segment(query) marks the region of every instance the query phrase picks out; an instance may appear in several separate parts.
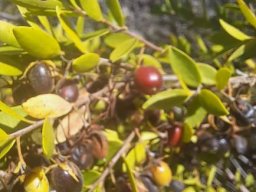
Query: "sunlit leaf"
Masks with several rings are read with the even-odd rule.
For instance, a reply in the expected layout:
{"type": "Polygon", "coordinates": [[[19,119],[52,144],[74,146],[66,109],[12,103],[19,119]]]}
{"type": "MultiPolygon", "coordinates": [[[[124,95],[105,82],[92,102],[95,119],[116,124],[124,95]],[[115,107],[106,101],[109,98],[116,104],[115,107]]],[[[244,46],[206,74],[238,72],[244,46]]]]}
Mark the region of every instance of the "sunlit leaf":
{"type": "Polygon", "coordinates": [[[219,90],[223,89],[227,86],[228,82],[229,79],[231,75],[231,71],[227,68],[224,67],[222,68],[217,71],[216,78],[216,86],[219,90]]]}
{"type": "Polygon", "coordinates": [[[201,82],[201,76],[198,67],[193,59],[179,49],[173,47],[169,47],[168,52],[168,64],[169,62],[175,74],[180,78],[188,85],[193,87],[197,87],[201,82]]]}
{"type": "Polygon", "coordinates": [[[10,46],[6,45],[8,46],[1,46],[0,49],[0,54],[3,55],[18,55],[24,52],[23,49],[16,47],[10,46]]]}
{"type": "Polygon", "coordinates": [[[13,33],[13,29],[15,26],[10,23],[3,21],[0,20],[0,41],[9,45],[11,45],[15,47],[20,47],[20,46],[15,37],[13,33]]]}
{"type": "Polygon", "coordinates": [[[83,55],[73,60],[73,61],[72,65],[74,70],[81,73],[88,72],[97,66],[98,62],[99,64],[100,56],[98,54],[94,53],[87,53],[83,55]]]}
{"type": "Polygon", "coordinates": [[[121,43],[111,52],[110,56],[110,60],[114,62],[118,60],[124,56],[130,53],[136,46],[138,41],[137,40],[137,39],[132,38],[134,39],[129,39],[121,43]]]}
{"type": "Polygon", "coordinates": [[[239,41],[243,41],[248,40],[252,38],[233,26],[221,19],[219,21],[222,27],[228,34],[236,39],[241,40],[239,41]]]}
{"type": "Polygon", "coordinates": [[[70,26],[64,19],[62,15],[62,12],[60,8],[58,7],[56,7],[56,10],[57,16],[62,27],[68,37],[82,53],[85,53],[86,52],[86,48],[83,44],[81,40],[78,36],[70,26]]]}
{"type": "Polygon", "coordinates": [[[31,55],[38,58],[42,59],[46,59],[55,57],[61,54],[61,50],[59,45],[57,41],[51,36],[47,33],[41,30],[35,28],[22,26],[20,27],[15,27],[13,30],[14,35],[16,38],[21,47],[31,55]]]}
{"type": "Polygon", "coordinates": [[[6,143],[9,139],[10,138],[8,134],[4,131],[1,129],[0,130],[0,147],[1,147],[6,144],[6,143]]]}
{"type": "Polygon", "coordinates": [[[86,12],[88,16],[97,21],[99,21],[103,19],[103,17],[100,6],[98,0],[80,0],[80,4],[81,2],[82,7],[86,12]]]}
{"type": "Polygon", "coordinates": [[[154,57],[150,55],[146,54],[142,54],[138,55],[140,61],[142,61],[144,66],[152,66],[159,69],[159,70],[163,72],[163,69],[161,63],[154,57]]]}
{"type": "Polygon", "coordinates": [[[175,106],[179,106],[183,104],[185,100],[189,97],[190,93],[188,91],[180,89],[174,89],[172,90],[167,90],[156,94],[149,98],[143,105],[143,109],[171,109],[175,106]]]}
{"type": "Polygon", "coordinates": [[[111,13],[115,20],[118,24],[119,26],[123,26],[125,23],[124,14],[123,16],[122,10],[120,5],[119,0],[106,0],[107,5],[111,13]]]}
{"type": "Polygon", "coordinates": [[[126,40],[133,39],[133,38],[128,35],[124,33],[114,33],[107,35],[104,40],[105,44],[109,46],[110,47],[114,48],[120,45],[122,43],[120,42],[125,42],[126,40]]]}
{"type": "Polygon", "coordinates": [[[55,146],[54,141],[54,130],[52,124],[52,123],[49,118],[46,118],[44,121],[42,131],[42,144],[43,152],[47,158],[51,158],[51,157],[53,154],[55,146]]]}
{"type": "Polygon", "coordinates": [[[216,83],[215,77],[217,72],[215,68],[207,64],[199,63],[198,64],[198,68],[200,72],[202,79],[202,83],[206,84],[207,85],[215,85],[216,83]]]}
{"type": "Polygon", "coordinates": [[[124,163],[126,167],[126,171],[128,175],[131,185],[132,189],[133,192],[139,192],[137,188],[136,181],[132,171],[132,169],[129,165],[128,161],[124,158],[123,159],[124,163]]]}
{"type": "Polygon", "coordinates": [[[82,181],[84,181],[84,185],[87,186],[91,185],[92,184],[100,177],[101,173],[97,171],[93,170],[85,170],[83,173],[84,180],[82,181]]]}
{"type": "Polygon", "coordinates": [[[39,119],[50,118],[54,118],[62,116],[68,113],[72,108],[72,104],[68,102],[61,97],[57,95],[53,94],[43,94],[36,96],[29,99],[21,105],[26,113],[32,117],[39,119]]]}
{"type": "Polygon", "coordinates": [[[237,0],[239,6],[241,11],[248,22],[255,28],[256,28],[256,17],[252,10],[245,4],[244,0],[237,0]]]}
{"type": "Polygon", "coordinates": [[[216,95],[211,91],[206,89],[202,89],[200,93],[199,94],[200,101],[203,106],[207,111],[208,112],[215,115],[220,116],[229,114],[229,112],[224,105],[217,95],[216,95]]]}
{"type": "Polygon", "coordinates": [[[40,0],[12,0],[18,5],[23,6],[27,8],[31,8],[46,9],[55,9],[56,6],[63,7],[62,3],[60,2],[62,1],[56,0],[42,0],[44,1],[40,0]]]}
{"type": "Polygon", "coordinates": [[[191,142],[190,141],[192,137],[194,132],[193,128],[189,125],[185,123],[183,127],[182,137],[182,141],[185,143],[191,142]]]}
{"type": "Polygon", "coordinates": [[[13,76],[18,76],[22,74],[22,71],[18,68],[17,68],[14,66],[10,64],[6,63],[0,61],[0,75],[13,76]]]}
{"type": "Polygon", "coordinates": [[[5,145],[2,147],[0,147],[0,160],[2,158],[8,153],[15,143],[16,140],[11,140],[13,141],[10,141],[5,145]]]}

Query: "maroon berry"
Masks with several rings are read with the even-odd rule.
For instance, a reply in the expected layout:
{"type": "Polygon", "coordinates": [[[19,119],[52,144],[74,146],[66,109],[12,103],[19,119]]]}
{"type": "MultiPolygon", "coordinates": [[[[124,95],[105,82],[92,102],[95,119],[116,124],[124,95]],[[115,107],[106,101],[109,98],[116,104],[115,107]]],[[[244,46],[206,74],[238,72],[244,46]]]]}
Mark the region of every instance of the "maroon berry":
{"type": "Polygon", "coordinates": [[[79,91],[77,85],[75,84],[69,84],[64,86],[59,90],[58,94],[66,100],[70,102],[75,102],[77,99],[79,95],[79,91]]]}
{"type": "Polygon", "coordinates": [[[141,66],[143,67],[139,67],[135,72],[134,79],[136,85],[140,90],[142,92],[146,94],[153,94],[155,93],[161,88],[163,81],[161,73],[155,68],[150,66],[141,66]]]}
{"type": "Polygon", "coordinates": [[[171,147],[174,147],[178,145],[179,144],[182,137],[182,128],[180,126],[176,126],[171,128],[168,130],[168,140],[167,144],[171,147]]]}

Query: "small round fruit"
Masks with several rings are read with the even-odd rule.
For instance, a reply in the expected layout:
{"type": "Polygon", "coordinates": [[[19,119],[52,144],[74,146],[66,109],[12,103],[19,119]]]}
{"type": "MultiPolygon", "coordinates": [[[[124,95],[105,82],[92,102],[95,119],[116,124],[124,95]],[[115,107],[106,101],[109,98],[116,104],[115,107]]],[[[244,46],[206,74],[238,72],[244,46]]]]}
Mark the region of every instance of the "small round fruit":
{"type": "Polygon", "coordinates": [[[170,184],[170,187],[171,191],[176,192],[182,192],[185,188],[184,182],[183,184],[182,182],[177,180],[173,180],[170,184]]]}
{"type": "Polygon", "coordinates": [[[163,161],[156,161],[150,168],[150,173],[151,171],[153,181],[159,186],[165,186],[169,185],[172,179],[172,172],[168,164],[163,161]]]}
{"type": "Polygon", "coordinates": [[[49,68],[46,63],[41,62],[39,62],[33,66],[28,72],[28,79],[31,86],[37,94],[41,94],[50,93],[53,89],[54,81],[52,77],[51,72],[49,68]]]}
{"type": "Polygon", "coordinates": [[[70,84],[63,86],[59,91],[58,93],[61,97],[70,102],[75,102],[77,99],[79,95],[79,91],[77,85],[75,84],[70,84]]]}
{"type": "Polygon", "coordinates": [[[24,188],[26,192],[48,192],[49,190],[49,185],[48,180],[43,169],[41,167],[37,167],[32,170],[31,173],[27,174],[25,177],[24,184],[24,188]]]}
{"type": "Polygon", "coordinates": [[[66,163],[62,163],[58,166],[52,169],[50,175],[50,179],[52,187],[57,192],[81,192],[82,190],[83,182],[81,173],[79,169],[74,163],[70,162],[66,163]]]}
{"type": "Polygon", "coordinates": [[[179,126],[175,126],[168,129],[168,139],[167,143],[170,147],[174,147],[178,145],[180,143],[182,136],[182,128],[179,126]]]}
{"type": "Polygon", "coordinates": [[[156,93],[161,87],[163,83],[162,75],[161,74],[156,68],[149,66],[140,66],[135,72],[134,76],[134,80],[136,85],[140,91],[146,94],[151,94],[149,95],[156,93]]]}

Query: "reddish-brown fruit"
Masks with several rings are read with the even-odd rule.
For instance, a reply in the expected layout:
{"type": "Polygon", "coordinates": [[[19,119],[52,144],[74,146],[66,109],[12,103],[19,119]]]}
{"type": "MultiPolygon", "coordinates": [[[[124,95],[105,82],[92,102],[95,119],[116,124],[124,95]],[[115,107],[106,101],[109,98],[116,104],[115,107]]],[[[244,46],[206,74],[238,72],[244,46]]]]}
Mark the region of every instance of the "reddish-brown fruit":
{"type": "Polygon", "coordinates": [[[168,130],[168,140],[167,144],[171,147],[175,147],[176,146],[180,143],[182,136],[182,127],[178,126],[175,126],[169,129],[168,130]]]}
{"type": "Polygon", "coordinates": [[[108,148],[109,148],[107,139],[103,133],[99,132],[96,132],[92,134],[90,138],[92,143],[91,142],[92,146],[92,153],[95,158],[99,160],[103,159],[107,156],[108,152],[108,148]]]}
{"type": "Polygon", "coordinates": [[[161,73],[156,68],[149,66],[141,66],[143,67],[139,67],[135,72],[134,76],[134,80],[136,85],[140,91],[146,94],[150,94],[151,95],[157,92],[161,87],[163,83],[163,79],[161,73]]]}
{"type": "Polygon", "coordinates": [[[70,102],[75,102],[77,99],[79,95],[79,91],[77,85],[75,84],[69,84],[64,86],[59,90],[58,94],[66,100],[70,102]]]}

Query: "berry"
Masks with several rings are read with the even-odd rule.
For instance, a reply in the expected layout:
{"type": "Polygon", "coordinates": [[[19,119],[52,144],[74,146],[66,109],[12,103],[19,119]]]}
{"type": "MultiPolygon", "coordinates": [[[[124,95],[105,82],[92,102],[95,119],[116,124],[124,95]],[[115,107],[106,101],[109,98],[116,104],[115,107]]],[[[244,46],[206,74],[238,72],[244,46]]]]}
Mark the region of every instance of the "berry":
{"type": "Polygon", "coordinates": [[[31,173],[27,174],[25,177],[24,184],[24,188],[26,192],[44,192],[49,191],[49,184],[46,176],[44,171],[41,167],[37,167],[32,170],[31,173]]]}
{"type": "Polygon", "coordinates": [[[51,77],[51,72],[49,68],[45,63],[40,62],[36,64],[28,71],[28,79],[31,86],[37,94],[41,94],[50,93],[53,89],[54,82],[52,76],[51,77]]]}
{"type": "Polygon", "coordinates": [[[143,67],[139,67],[135,72],[134,76],[134,80],[136,85],[140,91],[146,94],[150,94],[151,95],[157,92],[161,87],[163,83],[162,75],[161,74],[156,68],[149,66],[141,66],[143,67]]]}
{"type": "Polygon", "coordinates": [[[159,186],[168,186],[172,179],[172,172],[170,168],[167,163],[166,163],[162,161],[158,161],[154,163],[153,164],[150,168],[150,173],[151,171],[153,181],[159,186]]]}
{"type": "Polygon", "coordinates": [[[55,192],[80,192],[82,191],[83,181],[81,173],[79,169],[74,163],[70,162],[66,163],[62,163],[58,166],[52,169],[50,175],[50,179],[53,189],[57,191],[55,192]]]}
{"type": "Polygon", "coordinates": [[[70,102],[75,102],[77,99],[79,95],[79,92],[78,88],[76,84],[70,84],[66,85],[61,88],[60,89],[58,92],[59,95],[66,100],[70,102]]]}
{"type": "Polygon", "coordinates": [[[171,191],[176,192],[181,192],[185,189],[185,185],[180,181],[176,180],[174,180],[170,183],[170,187],[171,191]]]}
{"type": "Polygon", "coordinates": [[[182,128],[179,126],[174,126],[176,127],[172,127],[168,129],[168,139],[167,143],[170,147],[174,147],[178,145],[179,144],[182,137],[182,128]]]}

